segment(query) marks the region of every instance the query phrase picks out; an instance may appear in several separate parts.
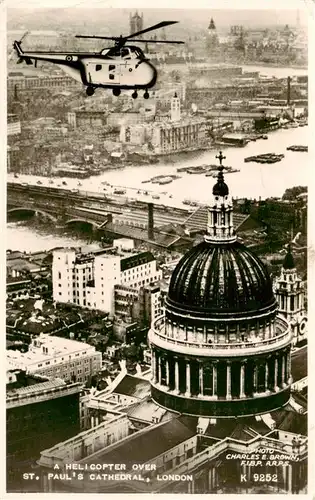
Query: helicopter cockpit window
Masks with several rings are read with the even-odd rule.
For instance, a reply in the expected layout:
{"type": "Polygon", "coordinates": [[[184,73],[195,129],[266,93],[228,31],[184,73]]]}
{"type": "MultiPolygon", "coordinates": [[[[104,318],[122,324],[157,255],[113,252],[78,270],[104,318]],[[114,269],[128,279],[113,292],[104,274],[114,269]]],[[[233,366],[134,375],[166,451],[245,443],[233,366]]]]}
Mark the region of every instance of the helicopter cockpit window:
{"type": "Polygon", "coordinates": [[[120,50],[121,49],[114,47],[108,51],[107,56],[108,57],[119,57],[120,55],[120,50]]]}
{"type": "Polygon", "coordinates": [[[130,52],[128,48],[122,48],[120,53],[121,57],[125,58],[127,58],[125,59],[130,58],[130,52]]]}
{"type": "Polygon", "coordinates": [[[96,71],[100,71],[102,69],[102,65],[98,64],[96,64],[95,69],[96,71]]]}

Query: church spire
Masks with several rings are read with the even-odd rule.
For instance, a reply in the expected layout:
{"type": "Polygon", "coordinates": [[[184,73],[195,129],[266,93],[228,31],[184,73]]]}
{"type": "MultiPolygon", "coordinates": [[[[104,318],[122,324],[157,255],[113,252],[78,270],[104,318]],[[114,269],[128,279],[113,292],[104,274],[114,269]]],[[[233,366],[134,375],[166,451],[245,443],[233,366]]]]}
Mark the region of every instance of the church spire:
{"type": "Polygon", "coordinates": [[[216,28],[213,18],[211,18],[210,23],[208,29],[211,30],[215,30],[216,28]]]}
{"type": "Polygon", "coordinates": [[[291,251],[291,246],[289,243],[288,248],[288,249],[283,262],[283,268],[286,270],[295,269],[295,264],[293,255],[291,251]]]}
{"type": "Polygon", "coordinates": [[[205,236],[205,241],[212,243],[230,243],[236,240],[233,224],[233,203],[232,199],[229,195],[229,188],[225,182],[223,173],[224,167],[222,163],[225,158],[220,150],[220,154],[216,156],[220,163],[217,170],[219,170],[216,183],[213,187],[212,194],[213,196],[208,208],[208,216],[207,233],[205,236]]]}

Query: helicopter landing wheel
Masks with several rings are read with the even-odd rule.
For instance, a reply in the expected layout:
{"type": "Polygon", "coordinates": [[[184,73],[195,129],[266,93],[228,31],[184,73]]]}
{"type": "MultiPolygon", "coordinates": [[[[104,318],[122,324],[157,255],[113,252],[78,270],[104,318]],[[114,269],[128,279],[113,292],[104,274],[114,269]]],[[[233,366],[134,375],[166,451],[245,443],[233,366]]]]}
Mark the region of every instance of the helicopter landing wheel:
{"type": "Polygon", "coordinates": [[[132,93],[132,98],[135,99],[138,97],[138,94],[136,90],[132,93]]]}
{"type": "Polygon", "coordinates": [[[146,99],[149,99],[149,94],[147,90],[146,90],[143,96],[145,100],[146,99]]]}
{"type": "Polygon", "coordinates": [[[114,90],[113,88],[113,95],[117,97],[121,94],[121,90],[119,88],[115,88],[114,90]]]}
{"type": "Polygon", "coordinates": [[[86,92],[87,96],[91,96],[93,95],[95,91],[93,87],[92,86],[88,86],[86,90],[86,92]]]}

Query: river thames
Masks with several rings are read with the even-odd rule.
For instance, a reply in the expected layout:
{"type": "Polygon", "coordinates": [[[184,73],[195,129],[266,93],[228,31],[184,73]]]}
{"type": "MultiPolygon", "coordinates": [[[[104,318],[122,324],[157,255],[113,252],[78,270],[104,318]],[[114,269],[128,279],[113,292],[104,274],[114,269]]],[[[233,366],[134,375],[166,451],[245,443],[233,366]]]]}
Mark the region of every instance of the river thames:
{"type": "MultiPolygon", "coordinates": [[[[269,197],[281,197],[286,189],[298,185],[308,186],[310,177],[310,154],[288,151],[287,147],[294,144],[301,145],[310,145],[308,126],[288,129],[279,129],[268,134],[268,140],[261,139],[255,142],[251,142],[243,148],[233,147],[224,148],[225,164],[241,170],[236,173],[226,174],[226,179],[233,197],[243,197],[261,199],[269,197]],[[244,157],[268,152],[285,154],[285,156],[280,162],[272,164],[244,163],[244,157]]],[[[68,189],[79,189],[83,191],[111,194],[119,186],[126,188],[126,196],[171,206],[182,206],[183,199],[190,199],[205,203],[209,200],[214,179],[200,174],[177,173],[177,168],[188,166],[217,163],[215,157],[219,150],[209,150],[191,155],[181,155],[177,161],[165,160],[155,165],[135,166],[106,171],[100,175],[81,180],[81,187],[77,179],[54,179],[54,186],[59,186],[68,189]],[[182,177],[169,184],[162,186],[150,183],[142,183],[155,176],[168,174],[176,174],[182,177]],[[62,185],[62,181],[67,182],[66,186],[62,185]]],[[[19,223],[8,223],[7,234],[7,248],[26,251],[46,250],[57,246],[84,245],[84,241],[70,235],[56,234],[50,230],[46,232],[42,227],[40,231],[32,224],[30,228],[27,223],[19,223]]],[[[35,184],[39,181],[44,185],[48,185],[48,179],[43,177],[20,175],[18,180],[9,175],[7,180],[35,184]]]]}

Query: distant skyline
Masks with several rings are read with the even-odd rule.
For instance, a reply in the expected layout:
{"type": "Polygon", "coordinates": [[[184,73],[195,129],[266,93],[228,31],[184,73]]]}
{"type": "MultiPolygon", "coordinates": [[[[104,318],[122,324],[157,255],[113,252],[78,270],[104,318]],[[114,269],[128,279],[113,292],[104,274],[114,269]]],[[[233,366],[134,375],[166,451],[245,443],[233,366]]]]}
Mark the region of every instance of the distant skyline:
{"type": "MultiPolygon", "coordinates": [[[[288,24],[295,27],[298,18],[301,26],[306,26],[308,21],[307,11],[299,9],[265,9],[257,10],[250,8],[241,10],[233,8],[227,11],[226,5],[221,8],[193,9],[167,9],[163,8],[153,9],[139,7],[111,8],[102,7],[106,2],[102,2],[102,6],[97,9],[97,17],[93,7],[86,9],[86,2],[80,2],[76,8],[24,8],[28,5],[28,1],[22,8],[9,8],[7,12],[7,30],[20,28],[33,30],[44,29],[59,29],[67,31],[80,26],[87,29],[91,26],[95,29],[119,34],[122,29],[124,33],[129,26],[129,13],[139,10],[144,13],[144,25],[148,26],[162,20],[171,19],[178,20],[179,24],[167,29],[169,33],[180,36],[180,32],[184,30],[194,31],[207,28],[210,17],[214,18],[218,30],[225,29],[231,25],[238,24],[248,27],[264,27],[288,24]]],[[[13,4],[19,0],[12,0],[13,4]]],[[[57,5],[60,0],[56,0],[57,5]]]]}

